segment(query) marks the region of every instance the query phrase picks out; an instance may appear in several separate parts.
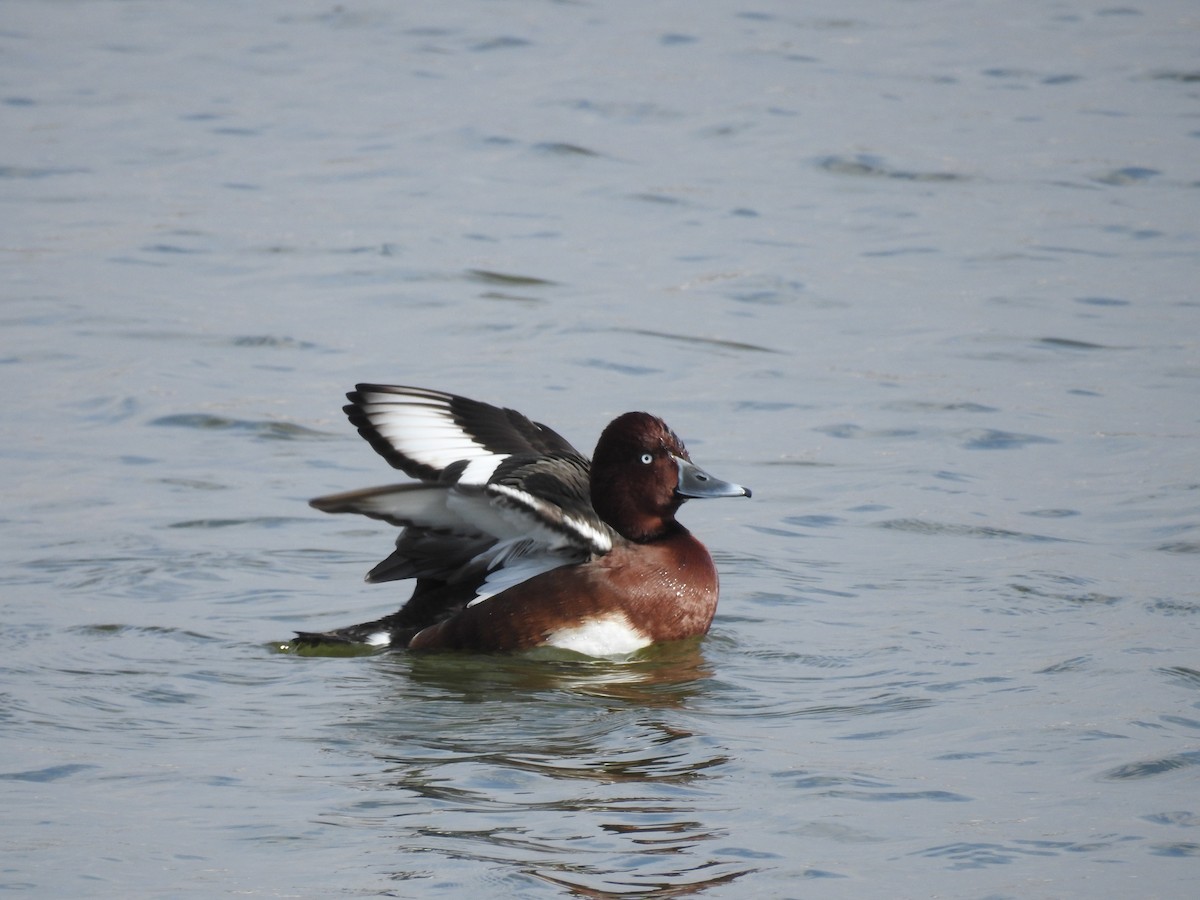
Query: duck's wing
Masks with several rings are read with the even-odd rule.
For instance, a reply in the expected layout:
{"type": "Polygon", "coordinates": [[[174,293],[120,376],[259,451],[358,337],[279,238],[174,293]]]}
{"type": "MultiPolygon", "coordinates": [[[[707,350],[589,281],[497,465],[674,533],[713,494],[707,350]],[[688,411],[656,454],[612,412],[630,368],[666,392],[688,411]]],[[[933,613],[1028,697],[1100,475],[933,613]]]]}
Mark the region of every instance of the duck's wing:
{"type": "Polygon", "coordinates": [[[325,512],[362,514],[404,528],[394,553],[367,575],[370,582],[416,577],[451,577],[455,570],[472,563],[486,572],[517,561],[546,556],[549,567],[605,554],[612,548],[613,531],[597,514],[590,503],[587,460],[571,452],[546,455],[527,454],[492,458],[465,465],[458,463],[444,468],[441,481],[398,484],[334,494],[311,500],[311,505],[325,512]],[[491,477],[481,483],[476,476],[487,468],[491,477]]]}
{"type": "Polygon", "coordinates": [[[438,481],[446,469],[456,463],[522,454],[579,453],[565,439],[547,426],[532,421],[517,411],[498,407],[453,394],[408,386],[360,384],[346,396],[351,402],[343,408],[351,422],[371,445],[390,465],[424,481],[438,481]]]}
{"type": "Polygon", "coordinates": [[[614,530],[596,514],[590,499],[590,461],[573,452],[532,456],[514,456],[499,465],[484,489],[491,505],[518,529],[520,537],[553,550],[573,550],[587,557],[606,554],[612,547],[614,530]]]}
{"type": "Polygon", "coordinates": [[[417,482],[363,489],[315,498],[309,505],[328,513],[355,513],[390,523],[403,529],[396,541],[396,550],[367,573],[366,580],[371,583],[416,578],[430,578],[445,582],[463,580],[473,560],[497,542],[496,536],[488,533],[468,517],[461,516],[450,505],[452,485],[417,482]]]}
{"type": "Polygon", "coordinates": [[[494,578],[501,583],[609,552],[615,533],[591,508],[588,461],[557,433],[517,412],[450,394],[418,388],[363,384],[348,395],[347,415],[359,431],[390,464],[423,481],[347,492],[313,499],[311,505],[326,512],[357,513],[404,527],[393,553],[368,573],[367,581],[385,581],[417,577],[464,583],[494,578]]]}

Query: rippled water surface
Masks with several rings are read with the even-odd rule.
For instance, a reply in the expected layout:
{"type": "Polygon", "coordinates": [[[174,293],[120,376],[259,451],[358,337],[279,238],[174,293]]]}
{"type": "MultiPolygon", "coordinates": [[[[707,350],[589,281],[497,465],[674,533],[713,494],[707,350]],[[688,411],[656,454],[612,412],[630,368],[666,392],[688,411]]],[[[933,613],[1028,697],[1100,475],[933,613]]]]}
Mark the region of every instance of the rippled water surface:
{"type": "Polygon", "coordinates": [[[4,493],[0,517],[0,890],[37,896],[768,897],[1191,897],[1200,878],[1200,228],[1200,14],[1193,3],[713,2],[207,3],[9,0],[0,12],[0,300],[4,493]],[[708,638],[615,663],[553,657],[304,657],[278,652],[293,630],[340,626],[394,610],[401,590],[360,581],[393,540],[380,524],[316,514],[306,499],[395,477],[340,416],[341,395],[357,381],[416,383],[517,407],[589,450],[606,421],[629,408],[662,414],[710,472],[754,487],[754,500],[688,504],[682,518],[711,548],[722,574],[722,606],[708,638]]]}

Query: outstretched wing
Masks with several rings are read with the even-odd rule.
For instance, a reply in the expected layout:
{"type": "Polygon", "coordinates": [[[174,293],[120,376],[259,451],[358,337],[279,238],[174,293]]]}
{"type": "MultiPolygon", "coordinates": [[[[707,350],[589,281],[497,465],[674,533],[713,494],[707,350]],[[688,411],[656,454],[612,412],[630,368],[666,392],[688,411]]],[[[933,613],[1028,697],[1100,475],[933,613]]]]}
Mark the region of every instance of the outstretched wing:
{"type": "Polygon", "coordinates": [[[489,583],[476,595],[479,600],[536,573],[611,551],[614,532],[595,512],[590,501],[589,462],[555,431],[516,412],[446,393],[411,387],[363,384],[348,395],[347,415],[367,441],[393,466],[422,481],[361,490],[317,498],[310,504],[323,511],[358,513],[403,527],[395,552],[368,573],[369,582],[417,577],[477,583],[486,576],[489,583]]]}
{"type": "Polygon", "coordinates": [[[567,441],[549,427],[532,421],[518,412],[447,393],[413,387],[370,384],[360,384],[346,396],[352,402],[343,408],[351,422],[371,445],[388,463],[415,478],[428,481],[438,480],[445,469],[455,463],[520,454],[578,453],[567,441]]]}

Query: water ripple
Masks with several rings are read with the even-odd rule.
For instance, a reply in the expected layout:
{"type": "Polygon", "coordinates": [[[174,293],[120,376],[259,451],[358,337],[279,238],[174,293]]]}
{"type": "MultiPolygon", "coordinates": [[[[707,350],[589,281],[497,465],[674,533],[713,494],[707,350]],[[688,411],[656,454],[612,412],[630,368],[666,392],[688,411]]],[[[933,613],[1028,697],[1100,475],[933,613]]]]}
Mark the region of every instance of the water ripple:
{"type": "Polygon", "coordinates": [[[1119,781],[1140,780],[1151,778],[1200,765],[1200,749],[1153,759],[1124,764],[1108,769],[1099,776],[1104,780],[1119,781]]]}
{"type": "Polygon", "coordinates": [[[1185,827],[1200,827],[1200,814],[1190,811],[1177,810],[1168,812],[1146,815],[1141,818],[1156,824],[1185,827]]]}
{"type": "Polygon", "coordinates": [[[1189,667],[1181,666],[1171,666],[1159,669],[1160,672],[1170,677],[1182,686],[1193,689],[1200,690],[1200,671],[1189,667]]]}
{"type": "Polygon", "coordinates": [[[427,878],[430,854],[493,873],[505,883],[489,887],[504,895],[523,894],[520,878],[532,878],[590,896],[669,896],[726,884],[756,870],[772,854],[729,845],[729,834],[712,804],[722,802],[711,785],[736,762],[720,742],[692,728],[684,706],[698,696],[710,674],[697,645],[666,648],[628,664],[535,657],[413,656],[381,657],[382,673],[397,676],[379,684],[383,702],[363,705],[345,713],[337,733],[352,729],[357,746],[374,748],[374,764],[354,778],[361,797],[322,817],[327,823],[386,828],[391,844],[420,849],[401,856],[393,878],[427,878]]]}
{"type": "Polygon", "coordinates": [[[1083,853],[1109,849],[1118,843],[1135,840],[1130,837],[1108,836],[1104,839],[1084,842],[1037,840],[1016,840],[1006,843],[977,843],[959,842],[937,846],[920,851],[916,855],[932,858],[944,858],[952,861],[951,869],[977,869],[992,865],[1006,865],[1029,856],[1054,857],[1069,853],[1083,853]]]}
{"type": "Polygon", "coordinates": [[[325,440],[331,438],[329,434],[292,423],[271,420],[259,421],[240,420],[206,413],[168,415],[154,419],[148,424],[159,427],[171,427],[204,430],[223,430],[247,432],[258,438],[280,440],[314,439],[325,440]]]}
{"type": "Polygon", "coordinates": [[[1150,845],[1149,852],[1157,856],[1181,857],[1200,858],[1200,842],[1176,842],[1172,843],[1157,843],[1150,845]]]}
{"type": "Polygon", "coordinates": [[[66,764],[52,766],[40,769],[14,772],[0,772],[0,780],[33,782],[38,783],[48,783],[68,778],[78,773],[99,768],[98,766],[87,764],[66,764]]]}
{"type": "Polygon", "coordinates": [[[1002,450],[1017,449],[1032,445],[1058,443],[1054,439],[1032,434],[1024,434],[992,429],[969,429],[960,433],[964,449],[981,450],[1002,450]]]}
{"type": "Polygon", "coordinates": [[[1065,539],[1042,534],[1023,532],[986,526],[977,526],[938,522],[909,518],[881,521],[875,527],[912,533],[939,536],[956,536],[989,539],[1003,539],[1038,543],[1047,542],[1059,542],[1065,539]]]}
{"type": "Polygon", "coordinates": [[[898,168],[890,165],[877,156],[864,154],[850,155],[833,155],[822,157],[816,160],[817,167],[832,174],[843,176],[880,178],[920,182],[960,182],[968,180],[967,176],[953,172],[921,171],[898,168]]]}

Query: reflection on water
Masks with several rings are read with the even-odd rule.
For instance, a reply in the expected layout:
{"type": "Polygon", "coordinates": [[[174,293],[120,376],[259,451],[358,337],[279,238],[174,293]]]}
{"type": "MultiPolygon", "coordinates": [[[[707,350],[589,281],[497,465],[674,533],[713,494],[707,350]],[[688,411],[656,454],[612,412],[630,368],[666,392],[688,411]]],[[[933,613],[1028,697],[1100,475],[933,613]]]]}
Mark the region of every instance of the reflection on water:
{"type": "Polygon", "coordinates": [[[706,687],[711,671],[696,641],[654,649],[629,663],[556,659],[544,654],[497,658],[447,654],[393,657],[382,672],[378,703],[346,714],[338,730],[349,726],[359,747],[371,749],[376,765],[361,773],[356,784],[368,795],[337,815],[336,822],[363,821],[385,829],[407,866],[391,873],[396,880],[437,877],[429,859],[449,857],[487,867],[512,866],[511,878],[531,877],[561,886],[583,896],[673,896],[729,882],[757,868],[753,861],[721,844],[730,837],[720,826],[720,779],[731,758],[712,735],[698,732],[686,708],[706,687]]]}
{"type": "Polygon", "coordinates": [[[468,697],[471,691],[561,691],[599,696],[647,705],[677,705],[702,686],[702,680],[712,676],[701,652],[699,639],[646,648],[627,660],[615,661],[586,658],[552,648],[546,648],[509,656],[444,653],[393,655],[395,662],[406,661],[405,677],[422,684],[428,684],[445,691],[461,691],[468,697]]]}

